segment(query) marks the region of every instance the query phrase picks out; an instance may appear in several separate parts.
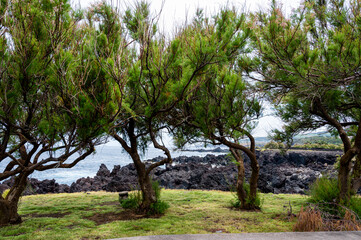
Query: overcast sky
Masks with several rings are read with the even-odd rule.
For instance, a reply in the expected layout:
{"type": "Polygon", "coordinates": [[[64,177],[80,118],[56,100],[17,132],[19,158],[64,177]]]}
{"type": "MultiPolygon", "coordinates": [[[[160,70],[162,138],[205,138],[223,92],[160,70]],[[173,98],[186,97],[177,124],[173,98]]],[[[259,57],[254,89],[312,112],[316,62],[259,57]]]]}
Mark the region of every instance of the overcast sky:
{"type": "MultiPolygon", "coordinates": [[[[160,21],[160,27],[171,34],[175,26],[182,24],[186,19],[191,20],[197,8],[201,8],[205,10],[206,14],[211,14],[217,11],[220,7],[225,5],[234,6],[238,9],[244,9],[247,11],[256,11],[262,9],[267,9],[271,2],[271,0],[147,0],[150,2],[153,13],[158,13],[162,9],[160,21]]],[[[302,0],[281,0],[280,2],[287,14],[290,13],[293,8],[297,8],[302,0]]],[[[135,0],[108,0],[108,1],[124,10],[128,7],[134,4],[135,0]]],[[[74,3],[81,5],[81,8],[85,8],[91,4],[98,1],[92,0],[73,0],[74,3]]]]}
{"type": "MultiPolygon", "coordinates": [[[[207,15],[217,12],[220,7],[225,5],[234,6],[238,9],[244,9],[248,11],[268,10],[271,0],[192,0],[149,0],[153,13],[158,13],[162,9],[159,23],[161,32],[166,33],[166,35],[171,36],[175,29],[175,27],[181,25],[186,19],[191,20],[194,15],[197,8],[201,8],[204,9],[207,15]]],[[[272,116],[266,116],[261,118],[258,126],[253,133],[256,136],[266,136],[272,129],[281,127],[282,123],[280,120],[272,116]]],[[[292,11],[293,8],[298,8],[301,0],[284,0],[279,1],[282,5],[283,10],[288,14],[292,11]]],[[[135,3],[135,0],[119,0],[121,1],[113,0],[107,0],[123,10],[135,3]]],[[[98,2],[93,0],[73,0],[77,5],[80,4],[81,8],[86,8],[92,3],[98,2]]],[[[265,115],[269,115],[273,112],[266,108],[265,115]]]]}

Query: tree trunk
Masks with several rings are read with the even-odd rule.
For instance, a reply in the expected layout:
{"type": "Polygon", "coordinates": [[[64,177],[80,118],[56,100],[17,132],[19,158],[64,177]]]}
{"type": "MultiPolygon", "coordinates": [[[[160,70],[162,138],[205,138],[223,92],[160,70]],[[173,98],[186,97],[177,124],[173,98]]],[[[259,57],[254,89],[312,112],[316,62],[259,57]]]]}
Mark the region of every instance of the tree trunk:
{"type": "Polygon", "coordinates": [[[155,193],[152,186],[151,180],[149,174],[147,174],[145,164],[141,162],[140,158],[138,154],[132,154],[133,161],[135,165],[137,171],[138,179],[143,199],[139,210],[142,212],[148,212],[152,203],[154,203],[157,201],[155,193]]]}
{"type": "Polygon", "coordinates": [[[251,163],[251,169],[252,169],[250,181],[250,197],[249,195],[250,201],[250,209],[259,209],[259,206],[256,206],[255,203],[257,196],[257,190],[259,173],[259,169],[260,169],[256,156],[255,152],[251,155],[249,155],[249,156],[251,163]]]}
{"type": "Polygon", "coordinates": [[[354,164],[351,176],[352,176],[351,185],[352,190],[356,193],[361,186],[361,152],[357,155],[355,164],[354,164]]]}
{"type": "Polygon", "coordinates": [[[238,165],[238,173],[236,189],[237,189],[237,196],[238,198],[241,202],[241,209],[254,210],[260,208],[255,203],[257,196],[257,191],[259,171],[259,165],[257,161],[255,153],[253,154],[247,154],[251,161],[251,167],[252,173],[251,171],[250,186],[250,191],[248,197],[244,187],[245,170],[244,163],[240,150],[232,149],[231,147],[231,151],[233,155],[236,159],[239,164],[238,165]]]}
{"type": "Polygon", "coordinates": [[[338,202],[343,205],[347,205],[349,203],[350,197],[351,184],[350,183],[351,161],[352,159],[355,155],[353,150],[352,149],[348,151],[341,157],[340,161],[340,165],[338,175],[338,180],[339,190],[340,190],[338,202]]]}
{"type": "Polygon", "coordinates": [[[0,197],[0,225],[15,224],[21,223],[21,218],[19,214],[18,213],[18,204],[21,196],[26,187],[27,183],[27,178],[29,174],[27,173],[20,173],[15,179],[14,185],[11,188],[8,194],[5,198],[0,197]]]}
{"type": "Polygon", "coordinates": [[[240,152],[239,151],[234,149],[230,149],[238,164],[237,166],[238,172],[236,186],[237,196],[239,200],[241,203],[241,209],[247,209],[248,207],[246,202],[247,194],[244,189],[245,170],[244,163],[243,159],[240,152]]]}

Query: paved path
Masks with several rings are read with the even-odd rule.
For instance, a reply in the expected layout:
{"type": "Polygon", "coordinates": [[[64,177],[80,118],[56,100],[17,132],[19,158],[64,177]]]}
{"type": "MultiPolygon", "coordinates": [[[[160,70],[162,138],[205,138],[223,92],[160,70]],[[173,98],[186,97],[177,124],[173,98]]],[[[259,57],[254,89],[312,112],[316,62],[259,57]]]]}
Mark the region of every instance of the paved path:
{"type": "Polygon", "coordinates": [[[184,235],[170,235],[148,236],[122,238],[112,239],[115,240],[361,240],[361,231],[356,232],[299,232],[267,233],[255,233],[233,234],[206,234],[184,235]]]}

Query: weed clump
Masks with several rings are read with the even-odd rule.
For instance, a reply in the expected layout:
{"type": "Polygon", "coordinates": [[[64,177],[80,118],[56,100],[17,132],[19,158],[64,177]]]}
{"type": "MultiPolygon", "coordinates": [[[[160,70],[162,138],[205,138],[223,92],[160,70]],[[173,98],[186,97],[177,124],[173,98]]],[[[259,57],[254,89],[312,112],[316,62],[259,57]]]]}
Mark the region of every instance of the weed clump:
{"type": "Polygon", "coordinates": [[[141,191],[134,191],[129,194],[128,198],[124,199],[119,199],[120,205],[125,209],[137,209],[140,205],[142,201],[142,196],[141,191]]]}
{"type": "Polygon", "coordinates": [[[324,212],[318,208],[318,206],[313,207],[309,206],[305,209],[302,207],[298,216],[297,222],[294,226],[293,230],[296,231],[306,232],[319,231],[361,231],[361,223],[357,215],[352,210],[345,208],[344,215],[342,218],[338,215],[334,215],[327,213],[329,212],[324,212]]]}
{"type": "MultiPolygon", "coordinates": [[[[153,181],[152,183],[152,187],[155,193],[156,201],[155,203],[152,203],[146,213],[147,215],[151,215],[164,214],[167,209],[169,208],[169,204],[161,200],[160,201],[161,189],[162,189],[157,181],[153,181]]],[[[134,191],[129,194],[128,198],[124,199],[119,199],[120,203],[121,206],[126,209],[139,210],[142,202],[143,201],[143,197],[142,192],[138,190],[139,191],[134,191]]]]}
{"type": "Polygon", "coordinates": [[[332,203],[336,202],[339,195],[339,191],[337,179],[331,178],[330,178],[323,176],[315,181],[310,187],[310,189],[308,193],[310,196],[310,202],[315,203],[332,203]]]}
{"type": "Polygon", "coordinates": [[[331,178],[325,176],[318,179],[311,185],[308,193],[310,196],[310,205],[305,209],[302,208],[298,216],[298,221],[294,227],[294,231],[357,231],[361,229],[361,223],[359,217],[361,213],[361,199],[356,196],[352,196],[350,201],[347,205],[338,203],[339,191],[338,183],[337,179],[331,178]]]}
{"type": "Polygon", "coordinates": [[[341,218],[345,215],[345,211],[344,211],[343,207],[346,207],[353,211],[357,216],[361,216],[361,198],[355,195],[351,196],[350,203],[345,206],[341,206],[338,204],[336,204],[338,199],[339,193],[338,181],[334,178],[330,178],[323,176],[315,181],[310,187],[308,194],[310,195],[310,202],[315,204],[319,204],[320,209],[331,214],[339,214],[341,218]]]}
{"type": "Polygon", "coordinates": [[[308,208],[304,209],[302,206],[300,212],[298,216],[298,220],[293,229],[295,231],[307,232],[316,231],[321,231],[322,229],[323,222],[320,211],[316,210],[317,209],[308,208]]]}

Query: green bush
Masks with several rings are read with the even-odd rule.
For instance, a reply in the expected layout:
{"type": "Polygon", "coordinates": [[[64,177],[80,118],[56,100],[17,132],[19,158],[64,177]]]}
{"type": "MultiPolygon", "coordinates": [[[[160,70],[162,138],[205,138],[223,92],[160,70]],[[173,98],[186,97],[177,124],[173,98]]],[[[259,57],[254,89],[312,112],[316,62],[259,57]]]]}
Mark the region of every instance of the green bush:
{"type": "MultiPolygon", "coordinates": [[[[155,193],[156,198],[156,202],[152,204],[151,205],[149,210],[146,215],[163,214],[164,214],[167,209],[169,208],[169,204],[165,202],[160,200],[161,188],[158,182],[156,181],[152,181],[152,187],[155,193]]],[[[126,199],[119,199],[121,206],[126,209],[131,209],[135,210],[139,209],[143,199],[143,196],[141,191],[135,191],[131,193],[130,193],[128,198],[126,199]]]]}
{"type": "Polygon", "coordinates": [[[319,143],[306,143],[302,144],[296,144],[291,147],[295,148],[312,149],[328,149],[332,150],[337,149],[341,150],[343,149],[343,145],[341,144],[337,144],[319,143]]]}
{"type": "Polygon", "coordinates": [[[353,211],[361,218],[361,197],[360,197],[356,195],[351,197],[350,205],[350,209],[353,211]]]}
{"type": "Polygon", "coordinates": [[[328,178],[324,176],[315,181],[315,183],[311,185],[308,193],[310,196],[310,202],[318,204],[321,210],[337,215],[341,215],[343,217],[346,208],[348,208],[355,212],[359,216],[361,216],[361,198],[356,195],[352,196],[351,197],[349,205],[341,207],[338,203],[337,205],[337,201],[339,194],[338,180],[334,178],[328,178]]]}
{"type": "Polygon", "coordinates": [[[166,210],[170,207],[168,203],[165,202],[160,200],[161,191],[162,189],[160,186],[158,181],[152,181],[152,187],[154,192],[155,192],[156,199],[157,201],[155,203],[151,204],[149,212],[147,214],[153,215],[154,214],[164,214],[166,210]]]}
{"type": "Polygon", "coordinates": [[[317,203],[332,203],[336,202],[339,195],[339,192],[338,183],[337,179],[331,178],[329,178],[325,176],[323,176],[315,181],[310,187],[310,189],[308,193],[310,196],[310,202],[317,203]]]}
{"type": "Polygon", "coordinates": [[[266,143],[264,146],[265,149],[285,149],[285,145],[281,142],[269,141],[271,142],[266,143]]]}
{"type": "Polygon", "coordinates": [[[160,214],[164,214],[166,210],[170,207],[168,203],[160,200],[158,199],[156,203],[151,204],[150,209],[148,213],[149,215],[160,214]]]}
{"type": "Polygon", "coordinates": [[[142,201],[142,195],[141,191],[134,191],[129,194],[128,198],[124,199],[119,199],[120,204],[123,208],[128,209],[138,209],[142,201]]]}

